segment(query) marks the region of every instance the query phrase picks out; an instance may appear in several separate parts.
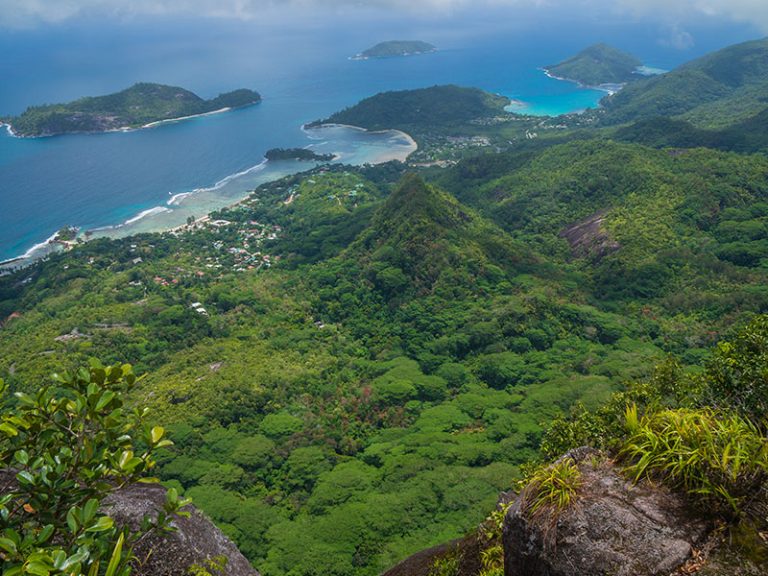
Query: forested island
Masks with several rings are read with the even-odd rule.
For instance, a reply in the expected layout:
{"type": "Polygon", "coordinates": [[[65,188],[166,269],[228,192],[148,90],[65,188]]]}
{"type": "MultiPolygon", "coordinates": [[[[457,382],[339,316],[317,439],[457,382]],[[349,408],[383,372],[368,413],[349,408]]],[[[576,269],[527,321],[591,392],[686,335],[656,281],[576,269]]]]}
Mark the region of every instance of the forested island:
{"type": "MultiPolygon", "coordinates": [[[[713,53],[660,77],[635,81],[598,110],[559,118],[534,118],[505,113],[504,99],[475,89],[441,86],[376,95],[328,119],[374,129],[405,129],[422,139],[428,154],[451,154],[449,163],[396,162],[375,166],[325,165],[260,186],[247,200],[180,230],[113,241],[95,240],[0,279],[0,374],[10,392],[28,393],[7,404],[1,432],[11,447],[26,441],[25,415],[57,425],[36,403],[49,398],[39,386],[55,370],[59,384],[75,379],[83,399],[53,406],[116,422],[114,436],[124,433],[116,407],[150,405],[164,428],[136,438],[148,447],[169,436],[175,443],[159,454],[152,470],[180,498],[190,497],[234,540],[253,565],[268,576],[376,576],[414,553],[410,566],[392,569],[389,576],[498,576],[506,574],[699,574],[703,576],[758,576],[768,573],[768,468],[767,409],[768,299],[768,103],[757,95],[765,80],[768,43],[758,40],[713,53]],[[562,561],[561,570],[510,570],[516,542],[542,563],[562,561]],[[616,487],[640,495],[610,520],[605,495],[616,487]],[[613,542],[569,553],[597,531],[613,542]],[[94,356],[133,367],[106,369],[97,362],[77,372],[94,356]],[[523,523],[526,537],[503,541],[502,531],[523,523]],[[572,523],[597,504],[602,507],[590,522],[572,523]],[[638,535],[625,528],[639,518],[648,529],[638,535]],[[667,547],[652,545],[658,535],[672,535],[667,547]],[[595,555],[605,560],[605,570],[590,569],[595,555]],[[127,377],[135,386],[114,390],[127,377]]],[[[22,564],[26,533],[36,555],[54,554],[65,538],[37,543],[48,460],[36,458],[29,444],[1,454],[36,500],[10,517],[23,534],[4,532],[3,555],[22,564]]],[[[121,436],[123,456],[105,450],[111,467],[143,464],[130,447],[131,436],[121,436]]],[[[66,473],[50,477],[67,495],[73,484],[66,473]]]]}
{"type": "Polygon", "coordinates": [[[386,41],[378,44],[352,57],[352,59],[359,60],[364,60],[368,59],[398,57],[431,53],[437,51],[437,48],[431,44],[421,41],[386,41]]]}
{"type": "Polygon", "coordinates": [[[508,98],[488,93],[479,89],[448,85],[414,90],[384,92],[363,100],[357,104],[334,114],[328,118],[310,123],[307,127],[314,127],[324,124],[343,124],[356,126],[371,130],[399,129],[408,132],[437,132],[454,129],[459,125],[507,114],[503,108],[511,102],[508,98]]]}
{"type": "Polygon", "coordinates": [[[331,161],[335,158],[334,154],[327,153],[325,154],[319,154],[310,149],[304,148],[290,148],[286,149],[280,148],[276,148],[270,150],[265,153],[265,158],[270,161],[275,160],[288,160],[311,161],[327,162],[331,161]]]}
{"type": "Polygon", "coordinates": [[[183,88],[151,83],[138,83],[127,89],[106,96],[86,97],[64,104],[55,104],[30,107],[18,117],[3,118],[4,122],[10,125],[15,135],[25,137],[49,136],[72,133],[92,133],[144,127],[157,123],[252,105],[261,101],[261,96],[253,90],[240,89],[206,100],[183,88]]]}
{"type": "Polygon", "coordinates": [[[585,86],[599,86],[605,84],[619,84],[633,81],[642,77],[636,72],[643,63],[632,55],[605,44],[601,43],[586,48],[573,57],[557,64],[545,66],[544,70],[550,75],[556,78],[576,82],[585,86]]]}

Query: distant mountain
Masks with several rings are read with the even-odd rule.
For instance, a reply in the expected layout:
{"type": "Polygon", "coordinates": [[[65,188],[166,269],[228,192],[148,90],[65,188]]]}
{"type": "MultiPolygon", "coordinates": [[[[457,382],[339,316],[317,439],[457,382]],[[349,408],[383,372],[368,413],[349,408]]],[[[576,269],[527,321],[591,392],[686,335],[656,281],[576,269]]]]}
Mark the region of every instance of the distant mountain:
{"type": "Polygon", "coordinates": [[[558,64],[543,67],[552,76],[562,79],[574,81],[586,86],[597,86],[603,84],[617,84],[629,82],[641,78],[637,70],[643,63],[632,55],[605,44],[601,43],[589,47],[579,53],[575,56],[558,64]]]}
{"type": "Polygon", "coordinates": [[[29,107],[22,115],[7,120],[16,135],[23,136],[46,136],[70,133],[102,132],[127,128],[135,128],[157,122],[207,113],[227,108],[243,107],[260,102],[261,98],[257,92],[246,89],[239,89],[206,101],[190,91],[181,88],[152,83],[139,83],[120,92],[98,97],[85,97],[69,103],[29,107]]]}
{"type": "Polygon", "coordinates": [[[414,55],[434,52],[438,49],[429,43],[421,41],[386,41],[378,44],[354,56],[353,59],[362,60],[376,58],[383,58],[414,55]]]}
{"type": "Polygon", "coordinates": [[[603,100],[605,111],[604,122],[613,124],[657,116],[678,117],[689,120],[699,127],[724,127],[754,115],[768,106],[768,38],[731,46],[685,64],[668,73],[633,83],[620,92],[603,100]]]}
{"type": "Polygon", "coordinates": [[[363,100],[356,105],[334,114],[327,119],[313,123],[315,125],[326,123],[348,124],[372,130],[395,129],[417,132],[435,132],[447,126],[461,124],[482,118],[487,118],[506,114],[504,107],[509,103],[509,99],[491,94],[476,88],[468,88],[451,85],[446,85],[414,90],[396,91],[381,93],[363,100]]]}

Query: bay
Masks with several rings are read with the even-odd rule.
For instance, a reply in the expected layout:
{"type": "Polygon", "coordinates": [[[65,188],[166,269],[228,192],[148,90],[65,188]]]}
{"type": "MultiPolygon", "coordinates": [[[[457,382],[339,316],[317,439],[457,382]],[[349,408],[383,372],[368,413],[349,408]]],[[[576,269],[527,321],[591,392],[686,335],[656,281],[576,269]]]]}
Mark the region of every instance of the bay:
{"type": "MultiPolygon", "coordinates": [[[[529,22],[438,22],[390,20],[373,25],[359,18],[336,18],[318,22],[305,18],[292,27],[248,22],[155,20],[150,24],[138,22],[83,22],[4,34],[0,39],[0,51],[9,56],[0,62],[0,114],[18,114],[28,105],[62,101],[119,90],[141,80],[187,87],[205,98],[239,87],[255,88],[265,97],[261,105],[133,132],[20,139],[0,132],[0,260],[19,256],[66,224],[86,229],[109,228],[132,221],[121,233],[170,226],[186,215],[229,204],[263,181],[302,168],[295,165],[262,165],[264,153],[270,148],[317,145],[301,128],[303,123],[326,116],[377,92],[451,83],[478,87],[525,102],[527,113],[554,115],[596,106],[604,93],[548,78],[538,68],[565,58],[589,43],[602,40],[633,51],[648,65],[668,69],[713,45],[747,37],[750,30],[734,27],[693,51],[682,52],[658,43],[656,27],[619,22],[582,23],[577,27],[567,21],[533,25],[529,22]],[[347,58],[376,41],[401,37],[416,38],[435,43],[441,51],[428,55],[356,62],[347,58]],[[136,216],[153,210],[138,227],[136,216]],[[198,190],[197,204],[187,195],[198,190]]],[[[370,136],[343,130],[327,136],[323,151],[345,151],[346,161],[357,163],[375,160],[392,135],[370,136]]]]}

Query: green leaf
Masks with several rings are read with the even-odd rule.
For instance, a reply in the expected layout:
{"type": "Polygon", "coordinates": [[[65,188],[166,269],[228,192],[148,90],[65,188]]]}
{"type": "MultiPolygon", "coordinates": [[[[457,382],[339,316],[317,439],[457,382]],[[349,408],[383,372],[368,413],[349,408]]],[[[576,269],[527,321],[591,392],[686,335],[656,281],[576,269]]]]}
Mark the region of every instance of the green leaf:
{"type": "Polygon", "coordinates": [[[66,516],[66,521],[68,526],[70,530],[73,534],[77,533],[78,529],[77,511],[77,507],[72,507],[68,512],[66,516]]]}
{"type": "Polygon", "coordinates": [[[66,554],[63,550],[59,550],[53,553],[53,565],[56,570],[61,570],[67,558],[66,554]]]}
{"type": "Polygon", "coordinates": [[[37,540],[37,545],[41,545],[48,541],[52,535],[54,531],[54,526],[50,524],[44,527],[38,535],[37,540]]]}
{"type": "Polygon", "coordinates": [[[30,485],[34,486],[36,482],[35,478],[30,472],[26,471],[22,471],[17,473],[16,477],[19,482],[24,485],[30,485]]]}
{"type": "Polygon", "coordinates": [[[114,521],[110,517],[106,516],[103,516],[98,519],[96,523],[88,528],[85,532],[103,532],[112,529],[114,525],[114,521]]]}
{"type": "Polygon", "coordinates": [[[125,469],[128,463],[133,457],[133,451],[129,450],[124,450],[121,454],[119,461],[119,467],[122,471],[125,469]]]}
{"type": "Polygon", "coordinates": [[[83,523],[88,524],[94,518],[96,513],[98,509],[99,503],[97,499],[93,498],[88,500],[85,504],[83,508],[82,519],[83,523]]]}
{"type": "Polygon", "coordinates": [[[29,461],[29,454],[24,450],[18,450],[14,455],[14,457],[19,463],[23,465],[27,465],[29,461]]]}
{"type": "Polygon", "coordinates": [[[0,548],[12,554],[15,554],[17,550],[16,544],[11,540],[7,538],[0,537],[0,548]]]}
{"type": "Polygon", "coordinates": [[[24,571],[29,574],[32,574],[36,576],[49,576],[50,572],[53,570],[53,566],[39,561],[34,561],[26,564],[24,568],[24,571]]]}
{"type": "Polygon", "coordinates": [[[157,444],[161,440],[164,435],[165,431],[162,426],[156,426],[151,429],[151,444],[157,444]]]}
{"type": "Polygon", "coordinates": [[[104,392],[99,400],[96,405],[95,410],[100,411],[104,409],[116,396],[115,392],[109,390],[104,392]]]}
{"type": "Polygon", "coordinates": [[[104,576],[115,576],[121,560],[123,543],[124,541],[124,533],[121,533],[116,543],[114,548],[106,571],[104,576]]]}
{"type": "Polygon", "coordinates": [[[4,432],[8,437],[14,437],[18,435],[18,430],[6,422],[2,423],[4,424],[0,424],[0,431],[4,432]]]}

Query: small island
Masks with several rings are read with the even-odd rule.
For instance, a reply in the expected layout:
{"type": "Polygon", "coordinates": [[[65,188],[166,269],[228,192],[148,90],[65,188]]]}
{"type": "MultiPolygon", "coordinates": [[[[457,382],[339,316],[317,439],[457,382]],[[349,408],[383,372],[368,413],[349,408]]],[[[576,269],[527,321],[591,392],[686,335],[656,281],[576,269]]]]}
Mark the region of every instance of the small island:
{"type": "Polygon", "coordinates": [[[290,148],[286,149],[280,148],[275,148],[266,152],[265,157],[268,161],[285,160],[314,161],[319,162],[329,162],[335,159],[335,154],[319,154],[309,149],[303,148],[290,148]]]}
{"type": "Polygon", "coordinates": [[[149,127],[162,122],[173,121],[247,106],[261,102],[261,97],[257,92],[247,89],[240,89],[206,100],[183,88],[151,83],[139,83],[120,92],[98,97],[84,97],[69,103],[29,107],[21,116],[3,119],[11,128],[13,134],[22,137],[34,137],[78,133],[93,133],[149,127]]]}
{"type": "Polygon", "coordinates": [[[571,81],[590,87],[602,87],[606,85],[618,85],[639,79],[643,76],[637,70],[642,66],[642,62],[632,55],[602,43],[588,47],[575,56],[558,64],[543,67],[547,74],[555,79],[571,81]]]}
{"type": "Polygon", "coordinates": [[[429,43],[421,41],[386,41],[378,44],[352,57],[353,60],[362,60],[383,58],[400,57],[437,52],[437,48],[429,43]]]}

